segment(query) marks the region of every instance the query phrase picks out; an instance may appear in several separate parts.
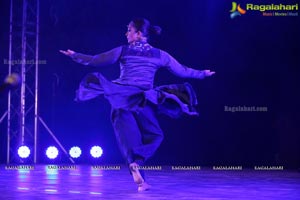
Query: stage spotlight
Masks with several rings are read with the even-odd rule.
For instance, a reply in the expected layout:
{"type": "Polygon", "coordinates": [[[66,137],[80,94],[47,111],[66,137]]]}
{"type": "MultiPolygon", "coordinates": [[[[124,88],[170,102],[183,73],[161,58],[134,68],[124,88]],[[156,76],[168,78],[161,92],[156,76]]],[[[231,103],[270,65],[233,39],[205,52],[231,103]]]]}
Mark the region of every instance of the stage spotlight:
{"type": "Polygon", "coordinates": [[[99,146],[93,146],[90,151],[90,152],[92,156],[92,157],[97,158],[101,157],[103,153],[103,151],[101,147],[99,146]]]}
{"type": "Polygon", "coordinates": [[[76,158],[80,157],[81,153],[81,149],[79,147],[75,146],[71,148],[69,152],[69,153],[72,158],[76,158]]]}
{"type": "Polygon", "coordinates": [[[25,158],[29,157],[30,153],[30,149],[26,146],[20,146],[18,149],[18,154],[20,158],[25,158]]]}
{"type": "Polygon", "coordinates": [[[58,150],[55,146],[51,146],[47,148],[46,153],[47,157],[51,159],[55,159],[58,155],[58,150]]]}

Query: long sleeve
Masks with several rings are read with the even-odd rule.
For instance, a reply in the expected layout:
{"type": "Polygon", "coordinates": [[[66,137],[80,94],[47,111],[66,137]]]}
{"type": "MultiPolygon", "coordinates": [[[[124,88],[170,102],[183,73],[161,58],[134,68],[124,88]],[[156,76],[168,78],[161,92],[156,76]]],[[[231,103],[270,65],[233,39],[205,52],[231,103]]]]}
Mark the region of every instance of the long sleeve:
{"type": "Polygon", "coordinates": [[[118,61],[122,52],[122,46],[121,46],[108,51],[97,55],[91,56],[93,55],[87,55],[79,53],[76,53],[71,56],[72,59],[76,62],[84,65],[99,66],[103,66],[112,64],[118,61]]]}
{"type": "Polygon", "coordinates": [[[164,66],[170,71],[177,76],[184,78],[194,78],[201,79],[205,77],[205,76],[204,72],[200,70],[196,70],[191,68],[189,68],[179,63],[179,62],[166,52],[161,50],[161,56],[162,66],[164,66]]]}

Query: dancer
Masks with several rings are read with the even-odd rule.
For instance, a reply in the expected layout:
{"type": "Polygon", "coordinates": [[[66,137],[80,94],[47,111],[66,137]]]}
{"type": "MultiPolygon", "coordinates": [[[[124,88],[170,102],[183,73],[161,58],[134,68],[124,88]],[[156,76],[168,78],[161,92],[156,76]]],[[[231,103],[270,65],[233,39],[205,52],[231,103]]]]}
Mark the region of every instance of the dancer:
{"type": "Polygon", "coordinates": [[[110,103],[112,107],[111,114],[111,120],[114,130],[121,152],[127,163],[134,180],[138,187],[138,191],[145,191],[151,187],[145,181],[145,177],[141,169],[145,162],[153,155],[160,145],[163,139],[163,133],[155,116],[156,112],[164,113],[172,117],[177,117],[182,114],[197,115],[195,108],[197,101],[194,91],[190,84],[186,83],[182,84],[174,84],[154,87],[153,84],[155,74],[158,69],[164,67],[170,70],[171,72],[180,77],[201,79],[213,75],[215,72],[208,70],[196,70],[182,65],[166,52],[152,46],[147,42],[151,34],[160,34],[161,28],[157,26],[152,26],[149,21],[143,18],[138,18],[130,21],[126,35],[128,44],[94,56],[82,54],[71,50],[64,51],[60,49],[60,52],[70,57],[75,61],[83,65],[100,66],[104,66],[119,62],[120,64],[120,76],[117,80],[109,81],[103,77],[101,73],[92,73],[87,75],[81,82],[76,94],[76,101],[85,101],[103,95],[110,103]]]}

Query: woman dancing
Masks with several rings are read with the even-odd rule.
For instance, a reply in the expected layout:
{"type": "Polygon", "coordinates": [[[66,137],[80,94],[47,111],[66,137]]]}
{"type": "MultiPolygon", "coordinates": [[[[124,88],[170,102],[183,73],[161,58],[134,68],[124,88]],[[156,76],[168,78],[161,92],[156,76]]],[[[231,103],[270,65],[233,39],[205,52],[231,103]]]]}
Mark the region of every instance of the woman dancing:
{"type": "Polygon", "coordinates": [[[114,81],[109,81],[103,77],[101,73],[96,73],[88,74],[82,81],[76,93],[76,99],[79,101],[85,101],[103,95],[110,103],[112,107],[111,116],[111,120],[120,150],[128,165],[134,181],[138,186],[138,191],[145,191],[151,187],[145,181],[144,172],[140,170],[146,161],[153,155],[160,145],[163,139],[163,133],[155,116],[156,111],[176,118],[182,114],[197,115],[195,108],[197,100],[193,89],[189,83],[166,85],[157,87],[153,87],[153,83],[155,74],[158,69],[163,67],[180,77],[201,79],[213,75],[215,72],[208,70],[196,70],[182,65],[166,52],[152,46],[147,42],[151,34],[160,34],[162,28],[150,25],[149,21],[143,18],[138,18],[130,21],[126,35],[128,44],[94,56],[82,54],[71,50],[64,51],[60,49],[60,52],[70,57],[75,61],[81,64],[95,66],[103,66],[112,64],[118,62],[120,63],[120,77],[114,81]]]}

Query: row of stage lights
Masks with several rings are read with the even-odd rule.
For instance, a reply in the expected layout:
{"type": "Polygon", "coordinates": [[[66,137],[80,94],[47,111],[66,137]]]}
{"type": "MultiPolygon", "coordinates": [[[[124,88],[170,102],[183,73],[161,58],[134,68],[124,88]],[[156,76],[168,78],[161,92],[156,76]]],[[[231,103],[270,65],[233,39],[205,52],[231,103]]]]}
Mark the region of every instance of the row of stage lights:
{"type": "MultiPolygon", "coordinates": [[[[49,146],[46,151],[46,156],[50,159],[54,159],[57,157],[59,153],[58,149],[54,146],[49,146]]],[[[25,146],[20,146],[18,149],[18,154],[20,158],[28,158],[29,156],[31,151],[30,151],[29,147],[25,146]]],[[[93,146],[90,150],[91,157],[98,158],[102,156],[103,152],[102,148],[99,146],[93,146]]],[[[80,157],[82,152],[80,148],[77,146],[75,146],[69,149],[69,155],[73,158],[78,158],[80,157]]]]}

